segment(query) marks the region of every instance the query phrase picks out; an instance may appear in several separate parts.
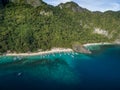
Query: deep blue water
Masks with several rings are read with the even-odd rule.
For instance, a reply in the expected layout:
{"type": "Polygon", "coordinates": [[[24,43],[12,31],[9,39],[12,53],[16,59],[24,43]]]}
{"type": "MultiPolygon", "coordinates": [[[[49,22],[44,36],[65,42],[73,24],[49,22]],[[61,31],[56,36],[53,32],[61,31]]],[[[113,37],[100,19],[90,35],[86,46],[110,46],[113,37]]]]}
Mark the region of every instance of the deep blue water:
{"type": "Polygon", "coordinates": [[[95,47],[91,48],[93,49],[93,54],[89,55],[90,54],[67,53],[62,53],[50,54],[42,56],[21,57],[9,57],[3,56],[5,57],[0,57],[0,90],[120,90],[120,46],[98,46],[97,49],[95,47]]]}

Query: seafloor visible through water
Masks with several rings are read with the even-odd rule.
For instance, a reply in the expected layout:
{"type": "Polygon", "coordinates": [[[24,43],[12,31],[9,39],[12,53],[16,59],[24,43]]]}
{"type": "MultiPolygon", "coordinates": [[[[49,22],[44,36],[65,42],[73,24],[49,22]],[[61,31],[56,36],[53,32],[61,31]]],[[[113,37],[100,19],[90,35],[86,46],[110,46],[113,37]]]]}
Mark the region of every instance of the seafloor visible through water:
{"type": "Polygon", "coordinates": [[[88,54],[68,53],[63,53],[49,54],[41,56],[18,57],[13,57],[1,56],[0,59],[0,90],[120,90],[120,46],[98,46],[97,48],[93,47],[92,50],[93,54],[88,54]]]}

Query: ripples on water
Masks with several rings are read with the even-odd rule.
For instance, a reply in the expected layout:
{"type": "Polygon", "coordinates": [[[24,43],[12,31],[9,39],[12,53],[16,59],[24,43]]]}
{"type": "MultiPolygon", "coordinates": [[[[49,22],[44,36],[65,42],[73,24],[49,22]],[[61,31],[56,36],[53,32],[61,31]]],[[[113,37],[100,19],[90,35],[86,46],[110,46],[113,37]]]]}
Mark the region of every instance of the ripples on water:
{"type": "Polygon", "coordinates": [[[115,90],[119,90],[120,88],[120,46],[102,46],[97,50],[93,50],[93,54],[89,55],[74,53],[63,53],[51,54],[43,56],[36,56],[17,58],[19,57],[0,57],[0,90],[27,90],[47,90],[45,89],[52,90],[60,89],[69,90],[115,90]]]}

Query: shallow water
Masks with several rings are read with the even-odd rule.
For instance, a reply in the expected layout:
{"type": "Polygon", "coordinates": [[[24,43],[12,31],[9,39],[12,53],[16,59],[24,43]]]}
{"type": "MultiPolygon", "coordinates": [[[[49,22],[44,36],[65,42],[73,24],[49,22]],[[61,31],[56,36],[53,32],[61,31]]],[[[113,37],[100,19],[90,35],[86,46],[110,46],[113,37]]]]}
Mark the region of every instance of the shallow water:
{"type": "Polygon", "coordinates": [[[0,57],[0,90],[27,90],[54,90],[60,89],[69,90],[101,90],[119,90],[120,88],[120,46],[100,46],[99,49],[95,50],[93,48],[93,54],[89,55],[90,54],[67,53],[62,53],[50,54],[42,56],[18,57],[0,57]]]}

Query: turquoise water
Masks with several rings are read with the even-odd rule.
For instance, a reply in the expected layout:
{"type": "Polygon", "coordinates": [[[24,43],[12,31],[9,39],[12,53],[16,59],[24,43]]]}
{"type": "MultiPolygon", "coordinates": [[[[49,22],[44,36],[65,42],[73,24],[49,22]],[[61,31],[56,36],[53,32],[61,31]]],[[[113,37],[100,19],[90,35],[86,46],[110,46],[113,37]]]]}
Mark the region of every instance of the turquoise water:
{"type": "Polygon", "coordinates": [[[18,57],[5,57],[7,56],[0,57],[0,90],[29,90],[59,90],[87,90],[119,90],[120,88],[120,46],[97,46],[97,49],[94,49],[94,47],[92,47],[92,52],[93,52],[90,56],[90,54],[70,53],[61,53],[49,54],[41,56],[18,57]]]}

